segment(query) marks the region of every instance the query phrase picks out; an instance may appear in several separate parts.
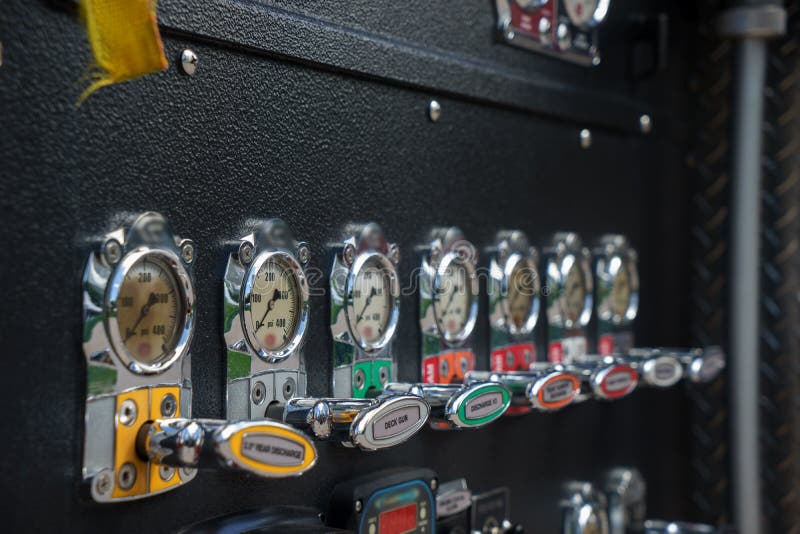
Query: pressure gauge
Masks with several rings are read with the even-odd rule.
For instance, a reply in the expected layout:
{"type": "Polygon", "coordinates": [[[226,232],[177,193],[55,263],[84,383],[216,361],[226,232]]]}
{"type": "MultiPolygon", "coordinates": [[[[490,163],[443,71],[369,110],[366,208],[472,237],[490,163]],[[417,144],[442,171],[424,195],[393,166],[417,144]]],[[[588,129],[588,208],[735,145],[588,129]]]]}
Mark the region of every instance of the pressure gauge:
{"type": "Polygon", "coordinates": [[[564,361],[568,364],[573,358],[587,353],[586,328],[590,321],[593,310],[593,281],[591,269],[591,255],[588,249],[583,246],[579,237],[573,233],[559,233],[554,236],[552,246],[547,249],[547,286],[548,356],[551,362],[558,363],[564,361]]]}
{"type": "Polygon", "coordinates": [[[419,247],[422,257],[419,281],[420,293],[420,327],[422,331],[422,350],[423,382],[428,383],[461,383],[466,372],[474,369],[475,358],[470,341],[476,322],[478,307],[479,286],[476,269],[478,252],[457,227],[433,229],[427,244],[419,247]]]}
{"type": "Polygon", "coordinates": [[[622,235],[610,234],[602,237],[595,248],[595,256],[596,260],[595,271],[597,286],[598,350],[601,354],[624,353],[633,348],[633,323],[638,313],[639,299],[639,281],[636,251],[630,247],[626,238],[622,235]]]}
{"type": "Polygon", "coordinates": [[[227,416],[232,419],[256,419],[265,417],[267,407],[275,403],[283,405],[291,396],[305,396],[306,375],[302,352],[309,314],[309,286],[305,272],[310,257],[309,246],[304,242],[296,241],[288,224],[280,219],[270,219],[255,223],[251,232],[239,239],[230,253],[226,269],[223,296],[224,307],[223,320],[228,360],[227,416]]]}
{"type": "Polygon", "coordinates": [[[338,397],[355,397],[362,398],[371,390],[379,390],[391,379],[395,365],[391,349],[391,344],[398,321],[400,285],[395,266],[399,259],[399,247],[387,242],[381,229],[377,224],[372,223],[350,228],[350,235],[339,245],[335,246],[334,263],[331,276],[331,328],[334,344],[334,394],[338,397]]]}
{"type": "Polygon", "coordinates": [[[142,247],[131,252],[123,258],[112,276],[107,298],[107,306],[110,311],[107,317],[107,327],[117,356],[135,372],[156,373],[172,364],[185,350],[191,333],[193,292],[186,270],[173,252],[142,247]]]}
{"type": "Polygon", "coordinates": [[[499,232],[490,253],[489,306],[492,350],[491,359],[492,371],[501,371],[528,370],[529,365],[536,359],[534,331],[539,319],[541,282],[537,268],[538,251],[530,245],[524,233],[518,230],[499,232]]]}
{"type": "Polygon", "coordinates": [[[600,24],[607,16],[610,0],[564,0],[564,4],[570,21],[576,26],[580,28],[586,29],[594,27],[600,24]]]}

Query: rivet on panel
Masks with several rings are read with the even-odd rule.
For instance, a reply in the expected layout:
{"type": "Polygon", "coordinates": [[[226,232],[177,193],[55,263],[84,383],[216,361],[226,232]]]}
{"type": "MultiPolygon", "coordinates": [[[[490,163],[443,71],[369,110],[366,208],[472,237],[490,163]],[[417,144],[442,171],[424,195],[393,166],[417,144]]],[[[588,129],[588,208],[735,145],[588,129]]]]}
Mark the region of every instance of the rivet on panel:
{"type": "Polygon", "coordinates": [[[580,143],[581,148],[586,149],[590,148],[592,144],[592,135],[589,129],[582,129],[579,135],[580,143]]]}
{"type": "Polygon", "coordinates": [[[441,115],[441,107],[440,103],[436,100],[431,100],[428,107],[428,111],[429,117],[432,122],[436,122],[440,119],[441,115]]]}
{"type": "Polygon", "coordinates": [[[186,49],[181,52],[180,59],[183,70],[187,75],[193,76],[196,72],[199,59],[195,52],[189,49],[186,49]]]}

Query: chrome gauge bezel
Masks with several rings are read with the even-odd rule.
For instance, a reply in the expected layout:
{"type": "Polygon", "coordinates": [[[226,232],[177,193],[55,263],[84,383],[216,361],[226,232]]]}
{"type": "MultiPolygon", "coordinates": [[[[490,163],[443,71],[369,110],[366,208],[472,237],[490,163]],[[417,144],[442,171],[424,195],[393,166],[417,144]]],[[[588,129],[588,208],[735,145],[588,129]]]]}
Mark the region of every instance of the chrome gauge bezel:
{"type": "Polygon", "coordinates": [[[359,253],[354,260],[347,273],[344,289],[344,307],[348,330],[354,343],[367,353],[377,351],[388,345],[393,338],[399,318],[400,286],[397,272],[393,263],[386,255],[373,249],[368,249],[359,253]],[[373,261],[377,263],[380,269],[389,275],[392,301],[389,320],[380,339],[372,342],[362,338],[355,326],[355,314],[353,293],[355,281],[364,269],[373,261]]]}
{"type": "Polygon", "coordinates": [[[477,322],[479,290],[479,285],[476,268],[471,260],[464,258],[460,251],[455,250],[445,254],[435,271],[432,286],[432,302],[435,324],[440,336],[450,345],[457,345],[463,343],[472,333],[477,322]],[[441,304],[440,291],[443,275],[453,263],[465,269],[470,293],[469,304],[469,314],[463,328],[457,333],[448,332],[442,326],[440,321],[441,315],[441,304]]]}
{"type": "Polygon", "coordinates": [[[632,251],[624,252],[616,250],[612,254],[598,258],[596,272],[598,283],[607,284],[608,289],[607,293],[598,304],[598,317],[602,320],[610,322],[615,325],[623,325],[632,323],[638,314],[639,300],[639,282],[638,269],[635,255],[632,251]],[[613,305],[613,290],[622,269],[627,271],[630,288],[627,307],[623,315],[616,312],[613,305]]]}
{"type": "Polygon", "coordinates": [[[567,6],[568,0],[564,0],[564,8],[568,18],[572,24],[581,29],[588,30],[599,26],[607,17],[610,4],[610,0],[598,0],[597,6],[595,8],[590,19],[584,23],[578,23],[573,19],[567,6]]]}
{"type": "Polygon", "coordinates": [[[526,257],[519,253],[511,253],[502,268],[502,277],[500,282],[501,296],[500,304],[502,312],[502,321],[495,326],[506,329],[512,336],[531,334],[538,322],[541,305],[540,299],[541,291],[541,282],[536,263],[536,259],[533,254],[526,257]],[[510,279],[515,269],[522,262],[526,262],[534,277],[534,293],[528,316],[523,326],[519,327],[515,325],[512,319],[508,292],[510,279]]]}
{"type": "Polygon", "coordinates": [[[253,352],[260,358],[269,363],[279,363],[291,356],[301,345],[304,339],[307,328],[309,315],[309,286],[305,273],[297,259],[291,253],[281,250],[269,250],[260,253],[251,263],[244,277],[239,301],[241,326],[248,344],[253,352]],[[251,319],[251,297],[256,278],[262,266],[269,261],[273,261],[287,268],[293,277],[297,293],[299,314],[298,320],[292,339],[281,350],[270,350],[263,347],[256,336],[251,319]]]}
{"type": "Polygon", "coordinates": [[[146,246],[141,246],[127,253],[119,262],[109,277],[104,299],[104,325],[112,350],[117,358],[132,372],[141,375],[158,374],[167,370],[188,351],[194,328],[194,315],[195,295],[191,279],[178,256],[171,250],[146,246]],[[137,262],[145,257],[152,257],[167,268],[174,278],[175,285],[180,293],[177,297],[183,308],[177,329],[179,336],[174,348],[155,362],[148,364],[140,362],[125,347],[119,329],[117,303],[121,287],[126,275],[137,262]]]}
{"type": "MultiPolygon", "coordinates": [[[[559,242],[556,246],[557,253],[549,259],[547,265],[547,271],[548,281],[555,284],[556,295],[554,313],[549,317],[551,325],[567,329],[584,328],[588,325],[592,317],[594,301],[594,283],[591,265],[591,254],[589,250],[578,245],[569,247],[565,241],[559,242]],[[576,263],[582,272],[584,283],[584,292],[583,305],[576,321],[570,318],[566,312],[567,305],[566,284],[568,276],[572,268],[576,263]]],[[[578,239],[574,234],[570,234],[571,238],[578,239]]]]}

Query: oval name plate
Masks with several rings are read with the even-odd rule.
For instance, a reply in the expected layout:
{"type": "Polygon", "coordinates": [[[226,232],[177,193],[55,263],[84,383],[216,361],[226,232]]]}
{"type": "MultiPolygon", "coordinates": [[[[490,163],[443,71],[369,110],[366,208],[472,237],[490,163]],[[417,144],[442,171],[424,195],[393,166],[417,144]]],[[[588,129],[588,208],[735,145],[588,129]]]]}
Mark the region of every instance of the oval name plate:
{"type": "Polygon", "coordinates": [[[376,404],[358,414],[352,424],[350,431],[350,437],[352,444],[364,450],[376,450],[390,447],[403,442],[418,432],[427,421],[430,413],[430,407],[424,399],[415,395],[405,394],[387,397],[376,400],[376,404]]]}
{"type": "Polygon", "coordinates": [[[592,380],[592,388],[595,395],[600,398],[609,400],[616,399],[626,396],[636,388],[638,384],[638,376],[636,371],[628,365],[616,364],[609,367],[604,368],[595,374],[592,380]]]}
{"type": "Polygon", "coordinates": [[[698,356],[694,357],[689,366],[689,376],[693,382],[706,383],[715,379],[726,366],[726,360],[724,351],[719,347],[714,346],[706,349],[698,356]]]}
{"type": "Polygon", "coordinates": [[[478,428],[490,423],[503,415],[510,405],[511,395],[502,384],[491,382],[473,384],[455,393],[448,403],[445,413],[448,420],[458,428],[478,428]]]}
{"type": "Polygon", "coordinates": [[[580,382],[577,377],[569,373],[559,371],[555,371],[540,378],[528,386],[527,395],[533,407],[543,411],[551,411],[556,410],[568,405],[573,402],[580,392],[580,382]]]}
{"type": "Polygon", "coordinates": [[[300,475],[314,466],[317,460],[317,452],[312,442],[303,434],[293,428],[283,424],[265,421],[234,423],[224,427],[215,434],[214,445],[217,453],[225,460],[229,467],[239,468],[264,477],[276,478],[300,475]]]}
{"type": "Polygon", "coordinates": [[[683,372],[683,368],[680,362],[677,358],[665,355],[649,360],[645,361],[641,368],[644,379],[647,384],[652,386],[665,388],[674,385],[682,378],[683,372]]]}

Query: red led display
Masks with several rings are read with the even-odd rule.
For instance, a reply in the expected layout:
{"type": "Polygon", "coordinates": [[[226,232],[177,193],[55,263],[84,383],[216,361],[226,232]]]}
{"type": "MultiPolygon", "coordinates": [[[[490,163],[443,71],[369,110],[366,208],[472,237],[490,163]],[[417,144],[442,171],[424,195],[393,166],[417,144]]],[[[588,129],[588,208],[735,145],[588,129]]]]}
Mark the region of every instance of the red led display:
{"type": "Polygon", "coordinates": [[[379,514],[379,534],[403,534],[415,530],[417,526],[417,504],[413,504],[385,512],[379,514]]]}

